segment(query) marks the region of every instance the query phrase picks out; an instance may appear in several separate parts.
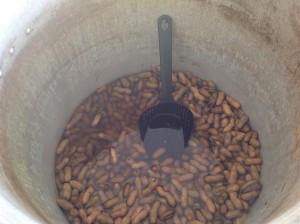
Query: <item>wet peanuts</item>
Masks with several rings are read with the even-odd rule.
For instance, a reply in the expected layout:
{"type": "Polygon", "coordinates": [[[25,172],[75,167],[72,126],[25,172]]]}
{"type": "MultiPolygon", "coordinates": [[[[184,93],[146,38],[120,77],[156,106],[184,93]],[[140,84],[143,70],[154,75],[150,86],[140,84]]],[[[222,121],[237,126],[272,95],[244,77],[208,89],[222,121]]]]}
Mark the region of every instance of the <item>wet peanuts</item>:
{"type": "Polygon", "coordinates": [[[150,214],[149,217],[150,215],[149,219],[151,220],[149,220],[151,224],[153,224],[157,223],[158,215],[158,213],[159,207],[161,203],[159,201],[155,201],[150,210],[150,214]]]}
{"type": "Polygon", "coordinates": [[[159,219],[163,221],[165,221],[173,218],[173,217],[175,213],[175,211],[170,209],[166,209],[166,210],[160,212],[159,215],[159,219]]]}
{"type": "Polygon", "coordinates": [[[157,159],[161,156],[166,152],[166,149],[164,148],[160,148],[154,152],[152,156],[153,159],[157,159]]]}
{"type": "Polygon", "coordinates": [[[115,149],[116,148],[110,148],[110,159],[113,164],[116,164],[118,161],[117,153],[115,149]]]}
{"type": "Polygon", "coordinates": [[[133,205],[138,195],[138,191],[139,190],[135,189],[131,191],[127,199],[127,205],[130,207],[133,205]]]}
{"type": "Polygon", "coordinates": [[[218,175],[207,175],[203,178],[205,182],[210,183],[216,183],[220,182],[224,180],[224,175],[220,174],[216,174],[218,175]]]}
{"type": "Polygon", "coordinates": [[[225,97],[225,93],[221,91],[218,93],[217,99],[215,104],[217,105],[215,106],[220,106],[222,104],[225,97]]]}
{"type": "Polygon", "coordinates": [[[248,158],[250,159],[245,159],[243,162],[244,164],[249,166],[250,165],[258,165],[262,164],[262,159],[260,158],[248,158]]]}
{"type": "Polygon", "coordinates": [[[131,184],[130,183],[126,183],[123,189],[122,196],[125,198],[129,195],[131,187],[131,184]]]}
{"type": "Polygon", "coordinates": [[[113,220],[108,214],[104,213],[100,213],[97,217],[97,220],[101,223],[113,224],[113,220]]]}
{"type": "Polygon", "coordinates": [[[249,141],[249,142],[253,147],[258,148],[260,147],[260,144],[258,140],[252,137],[249,141]]]}
{"type": "Polygon", "coordinates": [[[112,218],[115,219],[120,217],[124,217],[127,213],[128,211],[128,207],[125,206],[121,208],[112,212],[111,215],[112,218]]]}
{"type": "Polygon", "coordinates": [[[244,183],[241,187],[241,192],[244,193],[251,191],[258,190],[262,189],[261,188],[261,186],[259,182],[257,182],[259,181],[255,179],[244,183]]]}
{"type": "Polygon", "coordinates": [[[201,211],[203,215],[207,221],[212,221],[213,220],[213,216],[210,212],[205,209],[202,209],[201,211]]]}
{"type": "Polygon", "coordinates": [[[57,199],[56,201],[58,205],[62,208],[67,211],[72,210],[70,209],[74,208],[74,205],[69,202],[69,201],[62,199],[57,199]]]}
{"type": "Polygon", "coordinates": [[[144,72],[121,78],[107,85],[100,87],[78,107],[66,126],[63,136],[56,149],[55,180],[59,193],[58,206],[65,211],[69,221],[74,224],[85,223],[186,223],[194,224],[203,223],[231,223],[241,223],[247,213],[258,196],[262,187],[259,181],[262,161],[260,157],[260,143],[258,135],[249,125],[249,117],[244,113],[238,100],[217,89],[215,82],[203,80],[189,73],[179,72],[173,74],[173,99],[191,109],[195,119],[195,127],[191,138],[183,152],[181,157],[177,158],[165,157],[167,149],[159,148],[150,156],[141,142],[137,127],[139,116],[146,109],[160,102],[161,83],[160,68],[154,68],[149,72],[144,72]]]}
{"type": "Polygon", "coordinates": [[[229,192],[235,192],[239,190],[240,186],[237,184],[231,184],[233,185],[228,185],[227,190],[229,192]]]}
{"type": "Polygon", "coordinates": [[[71,185],[68,183],[67,183],[63,184],[63,185],[61,193],[61,197],[66,200],[70,200],[72,191],[71,185]]]}
{"type": "Polygon", "coordinates": [[[65,166],[64,175],[64,180],[65,182],[69,182],[71,180],[72,176],[72,171],[71,167],[67,166],[66,168],[65,166]]]}
{"type": "Polygon", "coordinates": [[[234,114],[227,102],[223,102],[222,107],[222,108],[224,112],[227,116],[233,116],[234,114]]]}
{"type": "Polygon", "coordinates": [[[240,217],[244,214],[243,213],[241,210],[231,210],[233,211],[228,211],[225,215],[226,218],[228,219],[232,219],[240,217]]]}
{"type": "Polygon", "coordinates": [[[241,199],[246,201],[254,199],[258,197],[259,193],[258,191],[250,191],[252,192],[245,193],[240,195],[240,197],[241,199]]]}
{"type": "Polygon", "coordinates": [[[208,197],[204,191],[200,191],[199,193],[200,197],[204,202],[208,211],[213,214],[216,212],[216,208],[214,203],[213,203],[212,199],[208,197]]]}
{"type": "Polygon", "coordinates": [[[59,155],[63,152],[68,145],[69,144],[69,140],[68,139],[64,139],[64,140],[60,142],[59,146],[57,147],[56,154],[59,155]]]}
{"type": "Polygon", "coordinates": [[[192,160],[190,161],[191,165],[192,165],[198,169],[199,171],[206,172],[207,171],[207,167],[201,164],[195,160],[192,160]]]}
{"type": "Polygon", "coordinates": [[[142,182],[140,177],[138,176],[136,177],[135,178],[135,186],[136,188],[139,192],[140,193],[142,189],[142,182]]]}
{"type": "Polygon", "coordinates": [[[183,208],[186,208],[188,204],[188,189],[185,187],[182,188],[181,197],[181,204],[183,208]]]}
{"type": "Polygon", "coordinates": [[[69,161],[69,158],[66,158],[66,157],[62,159],[60,163],[58,163],[55,169],[56,172],[58,172],[66,166],[69,161]]]}
{"type": "Polygon", "coordinates": [[[228,95],[226,97],[227,102],[233,107],[236,109],[239,109],[241,105],[240,105],[239,101],[238,101],[234,98],[228,95]]]}
{"type": "Polygon", "coordinates": [[[74,125],[75,127],[76,123],[80,121],[82,117],[83,114],[82,113],[78,113],[76,114],[75,114],[69,122],[66,127],[66,129],[71,129],[74,125]]]}
{"type": "Polygon", "coordinates": [[[93,223],[97,218],[97,216],[101,214],[101,212],[97,210],[95,210],[87,217],[86,222],[89,224],[93,223]]]}
{"type": "Polygon", "coordinates": [[[228,182],[231,184],[235,184],[237,180],[237,174],[238,176],[237,167],[234,165],[232,165],[228,178],[228,182]]]}
{"type": "Polygon", "coordinates": [[[143,209],[134,216],[132,216],[132,224],[137,224],[141,223],[141,221],[147,217],[149,212],[149,210],[145,208],[143,209]]]}
{"type": "Polygon", "coordinates": [[[109,208],[110,208],[119,203],[119,198],[117,197],[113,197],[115,198],[112,198],[107,201],[103,204],[104,208],[108,209],[109,208]]]}
{"type": "Polygon", "coordinates": [[[204,101],[205,99],[205,97],[201,94],[200,94],[199,90],[195,87],[191,86],[190,89],[190,90],[193,94],[193,97],[199,101],[204,101]]]}
{"type": "Polygon", "coordinates": [[[93,119],[91,125],[91,127],[96,127],[100,122],[102,115],[101,113],[97,113],[93,119]]]}
{"type": "Polygon", "coordinates": [[[197,173],[197,169],[193,166],[191,165],[187,162],[183,162],[183,167],[189,172],[193,174],[196,174],[197,173]]]}
{"type": "Polygon", "coordinates": [[[173,178],[172,177],[172,181],[171,179],[173,185],[180,191],[181,191],[183,187],[179,181],[177,179],[173,178]]]}
{"type": "Polygon", "coordinates": [[[92,187],[88,187],[90,188],[87,188],[83,195],[81,200],[82,204],[86,204],[89,200],[91,196],[94,192],[94,188],[92,187]]]}
{"type": "Polygon", "coordinates": [[[230,199],[235,208],[241,210],[243,209],[243,205],[242,202],[238,197],[236,192],[231,192],[230,194],[229,192],[230,199]]]}
{"type": "Polygon", "coordinates": [[[140,145],[135,143],[134,145],[133,143],[133,146],[139,153],[144,154],[146,153],[146,151],[144,147],[140,145]]]}
{"type": "Polygon", "coordinates": [[[138,169],[144,167],[148,165],[148,163],[144,161],[139,161],[141,162],[136,162],[131,164],[131,167],[134,169],[138,169]]]}
{"type": "Polygon", "coordinates": [[[185,174],[178,177],[178,180],[181,182],[192,180],[194,177],[194,175],[190,173],[186,174],[185,174]]]}
{"type": "Polygon", "coordinates": [[[142,196],[146,196],[152,193],[153,191],[156,187],[158,183],[156,180],[157,179],[150,181],[150,182],[146,188],[142,189],[141,194],[142,196]]]}
{"type": "Polygon", "coordinates": [[[155,202],[156,196],[153,194],[150,195],[146,197],[141,198],[140,200],[140,204],[151,204],[154,200],[155,202]]]}
{"type": "Polygon", "coordinates": [[[171,193],[167,192],[166,193],[164,196],[164,197],[166,200],[169,206],[174,207],[176,207],[177,203],[176,200],[171,193]]]}

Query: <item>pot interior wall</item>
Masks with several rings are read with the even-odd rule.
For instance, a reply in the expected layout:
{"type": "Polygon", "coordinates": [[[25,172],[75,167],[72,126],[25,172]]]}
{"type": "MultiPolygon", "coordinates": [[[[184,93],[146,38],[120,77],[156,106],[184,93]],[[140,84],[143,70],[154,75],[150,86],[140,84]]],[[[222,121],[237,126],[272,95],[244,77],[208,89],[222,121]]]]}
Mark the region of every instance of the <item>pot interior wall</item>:
{"type": "Polygon", "coordinates": [[[262,156],[264,161],[262,172],[263,189],[249,216],[247,223],[279,222],[283,220],[296,221],[297,202],[300,197],[297,187],[299,183],[297,175],[299,160],[297,148],[299,137],[296,127],[299,107],[298,92],[292,84],[297,77],[289,74],[270,46],[261,38],[226,19],[218,4],[210,4],[205,1],[168,1],[136,1],[132,0],[124,2],[106,1],[83,3],[76,1],[70,4],[49,4],[49,11],[36,22],[36,29],[28,39],[22,42],[22,48],[12,60],[0,87],[0,118],[1,122],[0,133],[1,174],[0,187],[0,200],[6,200],[24,214],[36,222],[49,223],[68,223],[55,203],[56,195],[53,170],[55,149],[68,119],[76,106],[100,85],[127,74],[147,70],[159,64],[156,20],[162,14],[169,14],[173,19],[174,28],[173,55],[173,70],[191,71],[203,78],[215,81],[220,88],[241,101],[244,110],[250,115],[251,125],[258,131],[262,145],[262,156]]]}

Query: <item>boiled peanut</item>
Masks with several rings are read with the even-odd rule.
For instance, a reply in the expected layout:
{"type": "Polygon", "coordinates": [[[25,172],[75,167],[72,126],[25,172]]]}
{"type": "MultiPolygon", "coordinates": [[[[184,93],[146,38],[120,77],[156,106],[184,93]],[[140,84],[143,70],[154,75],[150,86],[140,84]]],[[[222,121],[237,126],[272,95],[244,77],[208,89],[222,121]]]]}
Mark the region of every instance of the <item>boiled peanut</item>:
{"type": "Polygon", "coordinates": [[[252,137],[249,141],[250,144],[255,148],[259,148],[260,146],[260,144],[258,140],[252,137]]]}
{"type": "Polygon", "coordinates": [[[70,184],[68,183],[67,183],[63,184],[63,185],[61,193],[61,198],[65,199],[66,200],[70,200],[71,198],[72,189],[70,184]]]}
{"type": "Polygon", "coordinates": [[[204,191],[200,191],[199,194],[201,198],[204,202],[208,211],[213,214],[216,212],[216,208],[215,205],[210,197],[208,197],[204,191]]]}
{"type": "Polygon", "coordinates": [[[188,204],[188,189],[185,187],[182,188],[181,197],[181,206],[184,208],[186,208],[188,204]]]}
{"type": "Polygon", "coordinates": [[[113,164],[116,164],[118,161],[117,153],[115,148],[110,148],[110,159],[113,164]]]}
{"type": "Polygon", "coordinates": [[[203,172],[206,172],[207,171],[207,167],[201,164],[197,161],[195,160],[191,160],[190,163],[199,170],[203,172]]]}
{"type": "Polygon", "coordinates": [[[127,199],[127,202],[126,202],[129,207],[131,207],[134,203],[138,195],[138,191],[139,190],[135,189],[131,191],[127,199]]]}
{"type": "Polygon", "coordinates": [[[163,221],[169,220],[169,219],[173,218],[174,214],[175,216],[175,211],[170,209],[168,209],[164,211],[159,213],[159,219],[163,221]]]}
{"type": "Polygon", "coordinates": [[[231,167],[228,179],[228,182],[231,184],[235,184],[237,180],[237,174],[238,176],[237,167],[235,165],[231,165],[233,166],[231,167]]]}
{"type": "Polygon", "coordinates": [[[64,139],[64,140],[60,142],[59,146],[57,147],[56,154],[58,155],[62,154],[64,150],[65,150],[69,143],[69,140],[68,139],[64,139]]]}
{"type": "Polygon", "coordinates": [[[175,186],[180,192],[183,187],[179,181],[177,179],[173,178],[172,177],[171,181],[174,186],[175,186]]]}
{"type": "Polygon", "coordinates": [[[150,194],[152,195],[149,195],[146,197],[141,198],[140,200],[140,204],[150,204],[155,201],[156,197],[154,194],[150,194]]]}
{"type": "Polygon", "coordinates": [[[157,223],[158,213],[159,208],[160,204],[160,202],[159,201],[155,201],[150,210],[150,215],[149,213],[150,218],[149,216],[150,222],[152,224],[157,223]]]}
{"type": "Polygon", "coordinates": [[[220,106],[222,104],[225,97],[225,93],[221,91],[218,93],[218,96],[216,102],[216,106],[220,106]]]}
{"type": "Polygon", "coordinates": [[[228,106],[227,102],[223,102],[222,104],[222,108],[225,114],[229,116],[233,116],[234,114],[231,109],[229,105],[228,106]]]}
{"type": "Polygon", "coordinates": [[[231,184],[233,185],[228,185],[227,190],[229,192],[235,192],[239,190],[240,188],[241,187],[237,184],[231,184]]]}
{"type": "Polygon", "coordinates": [[[192,180],[194,177],[194,175],[190,173],[186,174],[185,174],[178,177],[178,180],[181,182],[192,180]]]}
{"type": "Polygon", "coordinates": [[[57,205],[58,205],[66,211],[68,211],[72,209],[73,207],[74,209],[74,205],[67,201],[68,200],[61,199],[57,199],[56,201],[57,205]]]}
{"type": "Polygon", "coordinates": [[[201,211],[203,215],[207,221],[212,221],[213,220],[213,216],[210,212],[205,209],[202,209],[201,211]]]}
{"type": "Polygon", "coordinates": [[[233,107],[236,109],[239,109],[241,107],[240,102],[236,100],[236,99],[232,97],[227,95],[226,98],[227,102],[233,107]]]}
{"type": "Polygon", "coordinates": [[[243,214],[244,213],[240,210],[231,210],[233,211],[228,211],[225,215],[226,218],[229,219],[234,219],[242,216],[243,214]]]}
{"type": "Polygon", "coordinates": [[[56,165],[55,170],[57,172],[58,172],[66,166],[69,161],[69,158],[66,157],[62,159],[61,162],[56,165]]]}
{"type": "Polygon", "coordinates": [[[131,166],[133,169],[137,169],[142,168],[148,165],[148,163],[144,161],[139,161],[141,162],[135,162],[131,164],[131,166]]]}
{"type": "Polygon", "coordinates": [[[184,210],[184,214],[188,221],[194,220],[194,215],[192,209],[189,207],[188,207],[184,210]]]}
{"type": "Polygon", "coordinates": [[[205,182],[210,183],[216,183],[220,182],[224,180],[224,175],[222,174],[219,174],[215,175],[207,175],[203,177],[205,178],[203,178],[205,182]]]}
{"type": "Polygon", "coordinates": [[[154,152],[152,156],[153,159],[157,159],[161,156],[166,152],[166,149],[164,148],[160,148],[154,152]]]}
{"type": "Polygon", "coordinates": [[[261,186],[259,182],[257,181],[259,180],[253,179],[255,180],[251,180],[245,183],[241,186],[241,191],[242,193],[246,193],[250,191],[260,190],[261,188],[261,186]]]}
{"type": "Polygon", "coordinates": [[[83,195],[81,200],[82,202],[82,204],[86,204],[89,200],[91,195],[94,193],[94,188],[92,187],[88,187],[90,188],[87,188],[83,195]]]}
{"type": "Polygon", "coordinates": [[[150,182],[146,188],[142,189],[141,194],[142,196],[146,196],[150,194],[151,194],[158,184],[157,180],[155,179],[151,181],[150,182]]]}
{"type": "Polygon", "coordinates": [[[88,217],[87,215],[86,222],[89,224],[90,224],[94,222],[97,218],[97,216],[101,214],[102,213],[98,210],[94,210],[88,217]]]}
{"type": "Polygon", "coordinates": [[[246,165],[258,165],[262,164],[262,159],[260,158],[248,158],[250,159],[246,159],[242,162],[246,165]]]}
{"type": "Polygon", "coordinates": [[[110,208],[119,203],[119,198],[118,197],[114,197],[106,201],[103,205],[103,207],[107,209],[110,208]]]}
{"type": "Polygon", "coordinates": [[[142,209],[137,215],[132,218],[132,224],[140,224],[142,220],[146,218],[148,216],[149,212],[149,210],[147,209],[142,209]]]}
{"type": "Polygon", "coordinates": [[[201,156],[197,154],[193,156],[193,160],[194,159],[204,166],[208,166],[209,164],[209,163],[206,159],[201,157],[201,156]]]}
{"type": "Polygon", "coordinates": [[[91,125],[92,127],[96,127],[99,123],[101,119],[102,115],[102,113],[97,113],[93,119],[91,125]]]}
{"type": "Polygon", "coordinates": [[[77,113],[77,115],[76,113],[68,123],[66,127],[66,129],[71,129],[74,125],[75,127],[76,123],[80,121],[82,117],[83,113],[77,113]]]}
{"type": "Polygon", "coordinates": [[[127,213],[128,211],[128,207],[126,206],[123,207],[117,210],[112,212],[111,215],[112,218],[115,219],[120,217],[124,217],[127,213]]]}
{"type": "Polygon", "coordinates": [[[197,169],[193,166],[187,162],[183,162],[183,167],[189,172],[193,174],[197,173],[197,169]]]}
{"type": "Polygon", "coordinates": [[[146,153],[146,151],[144,147],[139,144],[135,144],[137,143],[133,144],[133,146],[139,153],[144,154],[146,153]]]}
{"type": "Polygon", "coordinates": [[[189,88],[193,94],[194,98],[200,101],[204,101],[206,98],[201,94],[200,94],[199,90],[195,87],[192,86],[190,87],[189,88]]]}
{"type": "Polygon", "coordinates": [[[140,177],[138,176],[136,177],[135,178],[135,184],[136,188],[140,193],[142,189],[142,182],[140,177]]]}
{"type": "Polygon", "coordinates": [[[241,201],[238,197],[236,192],[231,192],[229,193],[230,199],[232,203],[236,209],[241,210],[243,209],[243,205],[241,201]]]}
{"type": "Polygon", "coordinates": [[[259,193],[259,191],[253,191],[245,193],[244,193],[240,195],[240,197],[241,199],[246,201],[254,199],[258,197],[259,193]]]}
{"type": "Polygon", "coordinates": [[[107,214],[102,212],[103,213],[101,213],[97,216],[97,220],[101,223],[113,224],[114,223],[112,218],[107,214]]]}
{"type": "Polygon", "coordinates": [[[248,116],[244,115],[246,116],[242,116],[236,123],[236,127],[239,129],[241,129],[248,121],[248,116]]]}

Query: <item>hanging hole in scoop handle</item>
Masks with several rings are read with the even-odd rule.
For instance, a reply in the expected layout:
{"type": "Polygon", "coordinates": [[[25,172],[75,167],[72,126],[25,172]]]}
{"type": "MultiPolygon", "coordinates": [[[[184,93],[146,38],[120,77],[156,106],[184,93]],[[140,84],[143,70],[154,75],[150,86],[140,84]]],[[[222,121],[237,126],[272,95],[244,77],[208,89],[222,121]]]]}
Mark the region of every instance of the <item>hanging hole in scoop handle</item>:
{"type": "Polygon", "coordinates": [[[160,58],[160,62],[162,78],[162,102],[172,102],[172,48],[172,20],[169,16],[165,15],[163,15],[159,17],[158,22],[158,28],[159,44],[160,58]]]}

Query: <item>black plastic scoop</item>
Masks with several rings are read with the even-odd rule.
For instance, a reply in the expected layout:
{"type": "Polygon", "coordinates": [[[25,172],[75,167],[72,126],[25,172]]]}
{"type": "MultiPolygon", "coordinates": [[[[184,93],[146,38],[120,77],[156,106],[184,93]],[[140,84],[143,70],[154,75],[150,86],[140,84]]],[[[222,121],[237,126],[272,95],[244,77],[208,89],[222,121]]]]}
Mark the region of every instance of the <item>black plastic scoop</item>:
{"type": "Polygon", "coordinates": [[[181,154],[191,135],[194,124],[194,120],[192,112],[187,108],[173,101],[172,96],[172,21],[169,16],[163,15],[158,20],[159,52],[160,50],[160,62],[162,77],[162,102],[155,106],[144,111],[140,117],[139,124],[140,134],[147,152],[150,155],[159,148],[161,147],[165,148],[165,152],[161,158],[169,157],[178,158],[181,154]]]}

